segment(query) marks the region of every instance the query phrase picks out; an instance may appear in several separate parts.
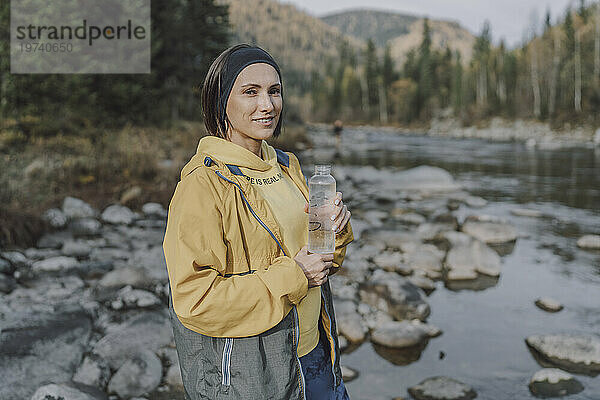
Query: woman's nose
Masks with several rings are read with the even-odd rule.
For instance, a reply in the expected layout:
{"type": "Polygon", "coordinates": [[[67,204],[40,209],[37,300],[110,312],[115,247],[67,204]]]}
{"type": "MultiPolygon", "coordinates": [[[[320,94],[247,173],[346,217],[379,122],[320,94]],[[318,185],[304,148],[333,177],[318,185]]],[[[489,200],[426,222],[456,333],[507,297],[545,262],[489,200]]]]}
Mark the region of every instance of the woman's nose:
{"type": "Polygon", "coordinates": [[[269,112],[273,110],[274,106],[271,100],[271,98],[269,94],[265,92],[266,93],[262,93],[259,97],[259,107],[261,111],[269,112]]]}

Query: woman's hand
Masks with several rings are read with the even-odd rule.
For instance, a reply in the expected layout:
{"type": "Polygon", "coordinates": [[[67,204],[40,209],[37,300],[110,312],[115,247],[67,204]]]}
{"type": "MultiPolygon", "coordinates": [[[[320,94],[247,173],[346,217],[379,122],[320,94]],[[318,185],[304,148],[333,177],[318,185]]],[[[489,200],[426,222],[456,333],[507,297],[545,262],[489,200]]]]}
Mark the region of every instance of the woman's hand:
{"type": "Polygon", "coordinates": [[[328,278],[329,270],[332,266],[333,257],[333,253],[322,254],[312,253],[308,253],[308,247],[304,246],[296,255],[294,259],[301,268],[308,280],[308,287],[310,288],[324,284],[328,278]]]}
{"type": "MultiPolygon", "coordinates": [[[[341,192],[336,192],[336,196],[334,200],[334,212],[331,217],[332,223],[332,229],[335,233],[339,233],[345,226],[348,222],[351,216],[351,212],[347,210],[347,206],[343,204],[341,192]]],[[[307,214],[309,210],[309,204],[306,202],[304,210],[307,214]]]]}

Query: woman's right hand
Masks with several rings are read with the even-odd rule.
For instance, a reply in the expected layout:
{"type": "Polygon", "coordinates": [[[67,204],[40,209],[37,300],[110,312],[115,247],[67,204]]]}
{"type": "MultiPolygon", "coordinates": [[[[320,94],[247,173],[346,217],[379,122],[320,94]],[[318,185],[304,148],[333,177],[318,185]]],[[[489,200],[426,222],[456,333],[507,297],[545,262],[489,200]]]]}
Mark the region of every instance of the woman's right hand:
{"type": "Polygon", "coordinates": [[[308,281],[308,287],[310,288],[322,285],[326,282],[328,278],[329,270],[332,266],[333,257],[333,253],[322,254],[312,253],[308,253],[308,249],[305,245],[296,255],[294,259],[302,269],[308,281]]]}

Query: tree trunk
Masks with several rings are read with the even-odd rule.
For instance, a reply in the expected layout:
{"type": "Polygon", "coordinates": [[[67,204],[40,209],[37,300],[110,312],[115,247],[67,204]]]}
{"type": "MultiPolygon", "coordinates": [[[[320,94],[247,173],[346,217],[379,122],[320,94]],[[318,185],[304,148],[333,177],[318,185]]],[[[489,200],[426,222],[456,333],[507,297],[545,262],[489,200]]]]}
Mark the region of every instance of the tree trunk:
{"type": "Polygon", "coordinates": [[[600,4],[597,4],[596,7],[595,30],[595,43],[594,64],[594,82],[596,89],[600,88],[600,4]]]}
{"type": "Polygon", "coordinates": [[[379,109],[380,122],[384,124],[387,124],[388,120],[387,107],[387,98],[385,89],[383,84],[383,80],[380,78],[378,79],[379,95],[379,105],[380,111],[379,109]]]}
{"type": "Polygon", "coordinates": [[[504,74],[504,55],[500,53],[499,57],[498,70],[497,93],[499,101],[501,105],[505,105],[507,100],[506,85],[504,74]]]}
{"type": "Polygon", "coordinates": [[[581,92],[582,88],[581,75],[581,53],[580,32],[577,30],[576,35],[575,46],[575,67],[574,104],[575,110],[578,114],[582,109],[581,102],[581,92]]]}
{"type": "Polygon", "coordinates": [[[539,78],[538,67],[538,61],[537,50],[533,42],[531,45],[531,80],[533,92],[533,108],[534,114],[536,118],[541,118],[541,102],[539,78]]]}
{"type": "Polygon", "coordinates": [[[554,35],[553,58],[553,62],[550,81],[550,85],[548,107],[549,114],[552,115],[554,114],[556,106],[556,94],[557,90],[558,76],[560,61],[560,42],[559,33],[557,29],[553,30],[554,35]]]}
{"type": "Polygon", "coordinates": [[[478,72],[477,89],[477,102],[478,106],[482,107],[487,104],[487,72],[484,64],[481,64],[478,72]]]}
{"type": "Polygon", "coordinates": [[[359,77],[361,86],[362,107],[365,114],[366,118],[369,118],[370,113],[370,109],[368,97],[369,97],[368,92],[368,87],[365,75],[364,73],[358,73],[359,77]]]}

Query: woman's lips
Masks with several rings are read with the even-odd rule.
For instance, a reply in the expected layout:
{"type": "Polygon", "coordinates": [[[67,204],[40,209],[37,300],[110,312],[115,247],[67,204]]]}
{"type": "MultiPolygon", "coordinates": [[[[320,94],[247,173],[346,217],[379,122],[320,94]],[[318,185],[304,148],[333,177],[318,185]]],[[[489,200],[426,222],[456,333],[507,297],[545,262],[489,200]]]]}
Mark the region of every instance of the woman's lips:
{"type": "Polygon", "coordinates": [[[253,121],[257,123],[262,126],[267,127],[271,126],[274,120],[274,117],[268,117],[266,118],[254,119],[253,121]]]}

